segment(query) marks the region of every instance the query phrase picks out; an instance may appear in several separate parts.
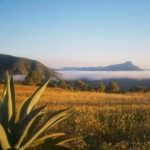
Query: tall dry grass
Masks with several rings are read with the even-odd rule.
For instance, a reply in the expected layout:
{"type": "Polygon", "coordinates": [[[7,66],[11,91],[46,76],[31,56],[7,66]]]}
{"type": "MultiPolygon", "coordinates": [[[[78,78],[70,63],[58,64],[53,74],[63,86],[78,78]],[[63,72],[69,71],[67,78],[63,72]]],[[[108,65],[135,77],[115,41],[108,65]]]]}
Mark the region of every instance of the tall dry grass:
{"type": "MultiPolygon", "coordinates": [[[[150,93],[138,93],[116,94],[110,94],[94,92],[77,92],[59,89],[55,89],[47,88],[45,92],[41,98],[39,105],[46,103],[47,105],[47,109],[52,112],[55,110],[58,110],[68,106],[74,106],[75,110],[75,114],[71,118],[64,122],[56,128],[52,129],[55,131],[63,130],[67,133],[81,135],[87,144],[81,143],[80,142],[72,143],[74,148],[79,149],[83,149],[100,150],[98,149],[107,150],[117,150],[124,149],[141,150],[150,149],[150,97],[150,93]]],[[[17,105],[21,104],[21,101],[25,99],[32,94],[37,87],[33,86],[16,85],[16,93],[17,105]]],[[[0,93],[2,93],[2,84],[0,87],[0,93]]]]}

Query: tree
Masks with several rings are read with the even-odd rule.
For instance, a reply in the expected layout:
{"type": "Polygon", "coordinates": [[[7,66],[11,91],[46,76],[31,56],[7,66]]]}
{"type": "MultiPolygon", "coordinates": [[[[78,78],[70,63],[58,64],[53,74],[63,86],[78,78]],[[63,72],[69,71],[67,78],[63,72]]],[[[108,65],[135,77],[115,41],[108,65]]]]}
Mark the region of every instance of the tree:
{"type": "Polygon", "coordinates": [[[101,83],[99,84],[97,90],[100,92],[104,92],[106,87],[105,88],[105,84],[103,82],[99,82],[101,83]]]}
{"type": "Polygon", "coordinates": [[[3,83],[4,82],[6,73],[2,72],[0,75],[0,82],[3,83]]]}
{"type": "Polygon", "coordinates": [[[72,86],[65,81],[63,80],[62,80],[58,82],[58,87],[65,89],[69,89],[72,90],[73,89],[72,86]]]}
{"type": "Polygon", "coordinates": [[[24,83],[28,85],[35,85],[40,83],[42,79],[42,78],[41,74],[37,71],[32,71],[30,72],[29,72],[25,79],[24,83]]]}
{"type": "Polygon", "coordinates": [[[132,88],[128,91],[133,92],[143,92],[147,91],[147,88],[143,86],[136,86],[132,88]]]}
{"type": "Polygon", "coordinates": [[[56,88],[57,86],[57,81],[51,80],[48,85],[48,87],[51,87],[56,88]]]}
{"type": "Polygon", "coordinates": [[[110,81],[112,82],[109,82],[107,86],[105,91],[107,92],[111,92],[114,93],[119,92],[120,88],[118,83],[114,81],[110,81]]]}
{"type": "Polygon", "coordinates": [[[66,82],[62,80],[60,82],[59,80],[58,87],[66,89],[68,86],[66,82]]]}
{"type": "Polygon", "coordinates": [[[96,90],[95,88],[89,85],[87,86],[87,90],[92,92],[96,90]]]}
{"type": "Polygon", "coordinates": [[[86,83],[84,81],[80,80],[76,80],[75,83],[74,88],[76,89],[74,90],[79,90],[83,91],[87,90],[87,86],[88,87],[86,83]]]}

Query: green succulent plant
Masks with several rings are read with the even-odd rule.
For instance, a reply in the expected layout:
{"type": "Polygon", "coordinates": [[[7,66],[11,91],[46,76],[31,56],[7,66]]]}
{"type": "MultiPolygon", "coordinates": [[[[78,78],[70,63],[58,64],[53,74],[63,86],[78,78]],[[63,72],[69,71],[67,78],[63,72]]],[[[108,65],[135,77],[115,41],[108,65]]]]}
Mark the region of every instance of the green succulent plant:
{"type": "Polygon", "coordinates": [[[53,114],[49,114],[45,113],[44,112],[45,105],[37,108],[35,106],[39,99],[41,95],[44,91],[49,81],[48,81],[34,92],[34,94],[23,102],[19,108],[17,112],[16,111],[16,104],[13,77],[11,76],[7,73],[7,77],[2,98],[0,101],[0,149],[5,150],[23,150],[38,147],[45,150],[48,149],[68,149],[65,144],[70,141],[72,141],[79,137],[77,137],[65,135],[64,133],[58,133],[44,134],[47,129],[50,129],[56,125],[63,120],[69,117],[73,113],[72,108],[67,108],[63,110],[61,110],[53,114]]]}

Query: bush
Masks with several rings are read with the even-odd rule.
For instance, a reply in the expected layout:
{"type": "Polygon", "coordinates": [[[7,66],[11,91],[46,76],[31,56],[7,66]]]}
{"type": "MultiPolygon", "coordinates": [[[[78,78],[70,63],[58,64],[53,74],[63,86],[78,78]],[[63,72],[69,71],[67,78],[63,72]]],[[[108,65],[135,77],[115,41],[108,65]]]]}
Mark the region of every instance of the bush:
{"type": "Polygon", "coordinates": [[[50,80],[50,84],[49,82],[48,87],[56,88],[57,86],[57,81],[52,80],[51,82],[50,80]]]}
{"type": "Polygon", "coordinates": [[[45,132],[53,127],[70,116],[71,114],[72,116],[72,108],[68,108],[57,112],[53,114],[45,113],[44,111],[45,105],[39,107],[35,107],[35,106],[46,87],[49,81],[48,81],[34,92],[34,94],[26,100],[22,102],[22,103],[20,107],[16,113],[16,103],[14,85],[12,77],[8,76],[7,74],[7,79],[5,85],[4,93],[3,94],[2,99],[0,102],[0,149],[5,150],[11,149],[12,150],[24,150],[29,148],[52,149],[65,149],[66,145],[64,144],[66,143],[73,140],[78,138],[79,137],[68,136],[63,133],[53,133],[45,135],[45,132]]]}
{"type": "Polygon", "coordinates": [[[147,88],[143,86],[136,86],[132,88],[128,91],[133,92],[146,92],[147,90],[147,88]]]}
{"type": "Polygon", "coordinates": [[[69,88],[68,87],[68,84],[64,81],[62,80],[58,82],[58,87],[65,89],[69,88]]]}
{"type": "Polygon", "coordinates": [[[76,89],[74,90],[79,90],[83,91],[87,90],[88,86],[84,81],[80,80],[76,80],[75,83],[74,88],[76,89]]]}
{"type": "Polygon", "coordinates": [[[31,85],[36,85],[40,83],[42,79],[42,78],[41,74],[37,71],[32,71],[30,72],[29,72],[25,79],[24,84],[31,85]]]}
{"type": "Polygon", "coordinates": [[[112,93],[110,92],[115,93],[120,91],[120,89],[119,84],[117,82],[113,81],[111,82],[109,82],[107,86],[105,91],[108,92],[109,92],[112,93]]]}
{"type": "Polygon", "coordinates": [[[105,84],[102,82],[101,81],[97,88],[97,91],[102,92],[104,92],[106,87],[105,88],[105,84]]]}

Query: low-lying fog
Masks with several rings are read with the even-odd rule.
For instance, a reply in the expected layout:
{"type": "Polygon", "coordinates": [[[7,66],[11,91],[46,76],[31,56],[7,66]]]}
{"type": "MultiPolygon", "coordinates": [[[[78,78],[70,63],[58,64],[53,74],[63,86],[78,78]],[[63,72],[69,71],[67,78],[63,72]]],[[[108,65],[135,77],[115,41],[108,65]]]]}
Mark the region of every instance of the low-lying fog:
{"type": "MultiPolygon", "coordinates": [[[[66,80],[72,80],[83,79],[94,80],[111,79],[119,79],[123,78],[136,79],[150,79],[150,71],[59,71],[60,75],[60,78],[66,80]]],[[[26,75],[15,75],[13,76],[15,81],[22,81],[24,80],[26,75]]]]}
{"type": "Polygon", "coordinates": [[[129,78],[132,79],[150,79],[150,71],[59,71],[60,75],[61,73],[60,77],[65,80],[70,80],[83,79],[94,80],[111,79],[129,78]]]}
{"type": "Polygon", "coordinates": [[[24,80],[26,76],[27,75],[14,75],[13,77],[15,81],[24,81],[24,80]]]}

